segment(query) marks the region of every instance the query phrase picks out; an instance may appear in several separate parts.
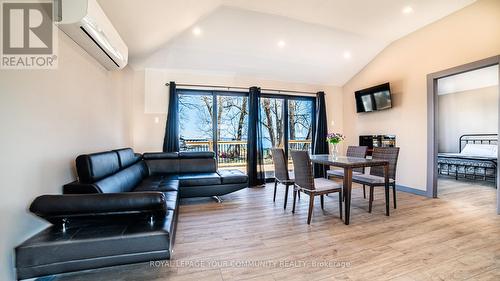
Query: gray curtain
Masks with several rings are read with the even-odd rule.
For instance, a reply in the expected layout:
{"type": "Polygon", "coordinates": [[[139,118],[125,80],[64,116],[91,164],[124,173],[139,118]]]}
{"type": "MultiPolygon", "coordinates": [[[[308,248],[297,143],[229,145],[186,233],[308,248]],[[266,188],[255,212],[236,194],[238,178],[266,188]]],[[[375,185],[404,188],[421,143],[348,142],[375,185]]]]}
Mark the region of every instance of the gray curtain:
{"type": "MultiPolygon", "coordinates": [[[[326,137],[328,133],[327,122],[327,118],[325,98],[325,92],[318,92],[316,98],[316,115],[315,134],[313,146],[313,154],[329,154],[329,147],[327,142],[326,137]]],[[[314,166],[314,173],[315,177],[326,177],[326,171],[330,167],[322,165],[316,164],[314,166]]]]}
{"type": "Polygon", "coordinates": [[[178,109],[179,111],[178,100],[178,96],[176,90],[176,82],[169,82],[169,101],[167,117],[165,133],[163,147],[163,152],[179,152],[179,116],[178,109]]]}
{"type": "Polygon", "coordinates": [[[263,153],[262,132],[260,122],[260,88],[256,87],[251,87],[249,91],[248,104],[249,104],[248,129],[247,154],[247,171],[249,178],[249,187],[263,185],[265,182],[265,177],[263,161],[263,153]]]}

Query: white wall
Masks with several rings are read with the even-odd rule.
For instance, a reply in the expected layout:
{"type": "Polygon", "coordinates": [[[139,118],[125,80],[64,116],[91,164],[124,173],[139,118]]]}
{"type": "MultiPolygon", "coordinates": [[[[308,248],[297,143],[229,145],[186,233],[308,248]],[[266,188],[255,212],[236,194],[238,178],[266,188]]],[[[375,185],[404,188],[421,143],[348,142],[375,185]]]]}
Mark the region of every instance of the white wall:
{"type": "Polygon", "coordinates": [[[108,72],[65,35],[59,32],[59,68],[55,70],[0,70],[0,129],[1,135],[0,156],[0,177],[2,181],[0,189],[0,251],[1,255],[0,280],[14,280],[14,247],[47,225],[41,220],[30,214],[27,209],[30,203],[36,196],[44,194],[60,194],[62,185],[75,179],[74,160],[78,154],[128,146],[131,144],[131,133],[129,129],[130,103],[130,92],[126,78],[126,72],[108,72]]]}
{"type": "Polygon", "coordinates": [[[257,86],[264,88],[281,89],[312,92],[325,91],[327,100],[327,107],[330,108],[328,118],[330,127],[334,130],[340,131],[342,128],[342,96],[340,87],[294,83],[275,81],[261,80],[249,77],[232,76],[228,75],[204,74],[171,70],[153,69],[146,69],[134,72],[133,83],[133,145],[137,152],[156,151],[161,151],[164,137],[166,118],[166,113],[168,105],[168,88],[164,84],[170,81],[174,81],[177,83],[188,83],[206,85],[222,85],[246,87],[257,86]],[[329,121],[334,120],[334,125],[329,121]]]}
{"type": "Polygon", "coordinates": [[[168,90],[163,84],[169,80],[180,83],[217,84],[249,87],[253,86],[313,92],[324,90],[327,94],[327,106],[330,131],[342,131],[348,136],[347,144],[357,144],[359,134],[396,134],[398,146],[402,148],[398,179],[401,184],[425,190],[426,174],[426,74],[487,57],[500,54],[500,0],[483,0],[393,43],[342,88],[323,85],[313,85],[265,80],[248,77],[163,70],[107,72],[65,35],[59,33],[59,66],[58,70],[16,71],[0,71],[0,115],[1,147],[0,174],[2,181],[0,192],[0,249],[1,255],[0,280],[14,279],[13,248],[46,225],[27,211],[30,202],[39,194],[57,194],[61,192],[61,185],[74,179],[74,159],[78,154],[132,145],[139,152],[161,150],[165,124],[168,90]],[[355,114],[353,91],[388,81],[392,83],[395,108],[387,111],[369,114],[355,114]],[[146,80],[149,88],[146,96],[146,80]]]}
{"type": "Polygon", "coordinates": [[[358,135],[371,134],[395,134],[397,138],[397,145],[401,148],[397,182],[403,185],[422,190],[426,190],[427,140],[427,102],[426,75],[435,72],[500,54],[500,0],[481,0],[445,18],[427,26],[395,42],[385,49],[360,72],[347,83],[343,87],[344,122],[343,126],[349,144],[358,144],[358,135]],[[379,84],[390,81],[394,97],[394,109],[373,113],[357,114],[355,110],[354,91],[379,84]]]}
{"type": "Polygon", "coordinates": [[[461,135],[470,134],[498,133],[498,86],[484,88],[447,94],[438,96],[438,117],[439,123],[438,132],[439,152],[448,152],[459,153],[459,139],[461,135]]]}

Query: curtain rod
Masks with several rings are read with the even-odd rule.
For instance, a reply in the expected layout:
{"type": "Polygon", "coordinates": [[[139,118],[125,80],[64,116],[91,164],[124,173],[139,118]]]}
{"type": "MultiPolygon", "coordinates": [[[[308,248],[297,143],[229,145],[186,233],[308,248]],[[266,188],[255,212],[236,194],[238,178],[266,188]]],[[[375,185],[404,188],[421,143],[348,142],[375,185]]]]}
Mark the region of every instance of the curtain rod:
{"type": "MultiPolygon", "coordinates": [[[[231,86],[211,85],[190,84],[175,84],[178,86],[200,87],[203,88],[211,88],[232,89],[238,89],[247,90],[250,88],[248,87],[231,86]]],[[[286,93],[298,93],[315,95],[317,94],[316,92],[298,91],[289,90],[273,89],[269,89],[261,88],[261,91],[283,92],[286,93]]],[[[164,85],[169,86],[170,83],[167,83],[164,85]]]]}

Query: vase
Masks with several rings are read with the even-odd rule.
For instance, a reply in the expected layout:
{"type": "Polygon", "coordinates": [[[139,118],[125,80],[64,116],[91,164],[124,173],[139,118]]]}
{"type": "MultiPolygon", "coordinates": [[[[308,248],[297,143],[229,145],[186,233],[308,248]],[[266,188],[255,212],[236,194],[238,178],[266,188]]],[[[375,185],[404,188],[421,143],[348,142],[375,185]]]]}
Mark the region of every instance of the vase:
{"type": "Polygon", "coordinates": [[[339,153],[338,143],[334,143],[336,144],[331,144],[330,147],[330,155],[335,156],[333,157],[337,157],[339,153]]]}

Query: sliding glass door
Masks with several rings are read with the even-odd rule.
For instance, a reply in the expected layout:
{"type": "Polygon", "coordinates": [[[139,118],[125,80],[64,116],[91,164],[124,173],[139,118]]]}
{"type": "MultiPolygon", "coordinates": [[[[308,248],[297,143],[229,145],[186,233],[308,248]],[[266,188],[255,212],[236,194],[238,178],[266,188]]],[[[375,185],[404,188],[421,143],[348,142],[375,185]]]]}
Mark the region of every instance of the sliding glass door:
{"type": "MultiPolygon", "coordinates": [[[[310,99],[288,99],[288,150],[306,150],[312,153],[313,121],[313,113],[314,101],[310,99]]],[[[291,155],[289,159],[291,162],[291,155]]]]}
{"type": "Polygon", "coordinates": [[[247,141],[248,123],[248,96],[239,96],[232,94],[217,94],[217,111],[216,136],[217,150],[219,169],[232,169],[236,168],[246,172],[247,141]]]}
{"type": "Polygon", "coordinates": [[[213,140],[213,119],[214,105],[213,96],[204,92],[192,91],[179,91],[179,98],[180,140],[180,151],[214,151],[213,140]]]}
{"type": "Polygon", "coordinates": [[[266,178],[270,179],[274,178],[274,167],[270,153],[270,149],[274,147],[283,148],[289,160],[289,170],[293,172],[293,167],[289,150],[306,150],[311,152],[314,125],[315,100],[311,97],[290,96],[278,95],[264,95],[261,98],[261,128],[263,133],[264,161],[266,178]]]}
{"type": "Polygon", "coordinates": [[[247,93],[233,92],[206,91],[178,89],[179,97],[180,137],[180,151],[213,151],[216,153],[219,169],[239,169],[246,172],[246,166],[248,119],[248,97],[247,93]]]}
{"type": "MultiPolygon", "coordinates": [[[[219,169],[239,169],[246,172],[247,157],[248,111],[248,94],[241,92],[231,92],[179,89],[180,145],[180,151],[212,151],[216,153],[219,169]]],[[[274,178],[274,169],[270,149],[274,147],[283,148],[289,160],[289,169],[293,170],[289,150],[306,150],[311,152],[312,142],[314,134],[315,110],[315,98],[308,97],[261,94],[260,102],[260,114],[263,146],[264,166],[266,178],[270,179],[274,178]]]]}
{"type": "Polygon", "coordinates": [[[285,124],[284,120],[285,112],[285,99],[277,97],[267,97],[265,96],[260,99],[261,112],[260,113],[262,136],[263,134],[263,145],[264,167],[266,178],[274,178],[274,168],[271,153],[271,148],[277,147],[278,148],[285,148],[284,142],[285,130],[285,124]]]}

